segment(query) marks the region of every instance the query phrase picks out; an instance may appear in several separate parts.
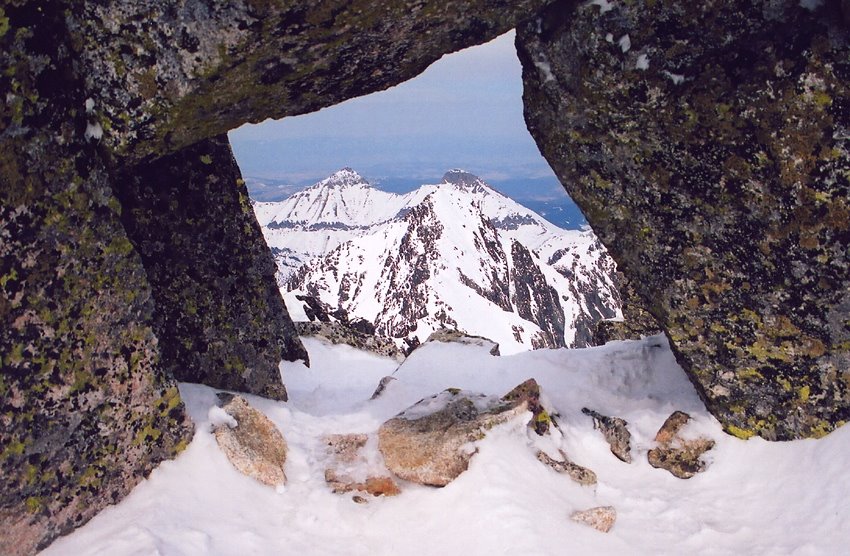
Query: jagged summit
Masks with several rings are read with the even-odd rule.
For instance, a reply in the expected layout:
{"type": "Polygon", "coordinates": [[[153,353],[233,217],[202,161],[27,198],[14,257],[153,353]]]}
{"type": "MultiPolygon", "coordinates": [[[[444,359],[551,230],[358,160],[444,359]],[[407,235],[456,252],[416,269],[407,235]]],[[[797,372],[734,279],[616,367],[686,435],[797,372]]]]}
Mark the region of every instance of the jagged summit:
{"type": "Polygon", "coordinates": [[[479,177],[471,173],[461,169],[450,169],[443,175],[442,179],[444,183],[450,183],[456,185],[462,185],[471,186],[484,182],[479,177]]]}
{"type": "Polygon", "coordinates": [[[357,186],[362,186],[371,187],[368,181],[350,167],[345,167],[330,175],[329,177],[317,183],[314,187],[334,186],[334,187],[357,186]]]}

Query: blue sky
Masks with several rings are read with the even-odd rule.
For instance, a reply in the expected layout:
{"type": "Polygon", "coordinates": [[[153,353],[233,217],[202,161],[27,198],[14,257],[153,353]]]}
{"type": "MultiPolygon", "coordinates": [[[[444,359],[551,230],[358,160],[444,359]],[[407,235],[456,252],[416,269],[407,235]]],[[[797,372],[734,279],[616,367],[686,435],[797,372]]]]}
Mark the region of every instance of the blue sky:
{"type": "Polygon", "coordinates": [[[528,133],[523,120],[521,68],[513,45],[514,33],[510,32],[487,44],[445,56],[416,78],[388,90],[344,102],[311,114],[243,126],[229,133],[235,153],[245,176],[285,180],[295,183],[317,181],[343,166],[350,166],[368,178],[395,177],[434,181],[448,168],[464,168],[490,181],[531,180],[544,196],[557,181],[528,133]]]}

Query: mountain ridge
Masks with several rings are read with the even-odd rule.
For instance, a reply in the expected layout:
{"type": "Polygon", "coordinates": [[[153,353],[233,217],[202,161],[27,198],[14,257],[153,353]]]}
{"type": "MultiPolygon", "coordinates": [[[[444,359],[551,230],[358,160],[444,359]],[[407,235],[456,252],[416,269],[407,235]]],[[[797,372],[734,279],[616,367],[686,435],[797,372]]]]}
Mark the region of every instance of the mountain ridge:
{"type": "Polygon", "coordinates": [[[379,191],[348,167],[279,203],[255,203],[255,210],[279,265],[279,282],[292,311],[298,312],[295,295],[310,295],[374,324],[377,333],[394,339],[403,347],[414,345],[441,328],[454,328],[499,342],[504,353],[547,347],[581,347],[589,344],[593,321],[620,315],[614,263],[590,231],[563,230],[495,190],[475,175],[457,168],[447,172],[440,183],[426,184],[404,195],[379,191]]]}

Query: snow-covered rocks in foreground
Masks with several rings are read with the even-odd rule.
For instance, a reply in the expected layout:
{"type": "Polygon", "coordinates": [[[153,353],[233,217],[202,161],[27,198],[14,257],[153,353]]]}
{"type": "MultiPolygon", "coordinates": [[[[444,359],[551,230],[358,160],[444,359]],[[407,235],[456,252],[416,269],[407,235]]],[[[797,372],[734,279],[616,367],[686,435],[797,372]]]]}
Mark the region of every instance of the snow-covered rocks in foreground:
{"type": "Polygon", "coordinates": [[[501,357],[491,357],[486,346],[432,342],[415,351],[395,373],[380,398],[368,400],[381,378],[395,372],[398,363],[343,346],[306,339],[312,368],[296,363],[282,366],[291,402],[285,403],[244,396],[283,430],[289,445],[286,468],[289,483],[281,494],[237,472],[216,446],[207,415],[216,402],[215,390],[185,383],[180,389],[198,428],[193,442],[175,461],[164,463],[123,502],[101,513],[87,525],[51,546],[45,554],[303,554],[307,555],[674,554],[837,554],[847,551],[850,487],[845,465],[850,454],[850,427],[841,428],[823,439],[771,444],[756,437],[746,442],[722,433],[718,423],[708,415],[689,382],[660,337],[640,342],[615,342],[601,348],[542,350],[501,357]],[[536,437],[522,417],[489,431],[465,472],[443,489],[403,483],[401,496],[372,498],[364,506],[332,492],[323,473],[331,464],[325,439],[329,434],[373,434],[383,422],[423,398],[454,386],[498,396],[531,376],[540,384],[546,406],[556,409],[563,436],[536,437]],[[715,438],[707,471],[685,482],[649,465],[646,457],[662,424],[675,409],[691,414],[687,434],[715,438]],[[630,423],[632,464],[618,460],[582,407],[622,418],[630,423]],[[562,449],[575,463],[592,468],[598,476],[597,486],[581,486],[539,463],[534,447],[555,456],[562,449]],[[616,522],[606,535],[569,518],[575,512],[605,506],[616,507],[616,522]]]}

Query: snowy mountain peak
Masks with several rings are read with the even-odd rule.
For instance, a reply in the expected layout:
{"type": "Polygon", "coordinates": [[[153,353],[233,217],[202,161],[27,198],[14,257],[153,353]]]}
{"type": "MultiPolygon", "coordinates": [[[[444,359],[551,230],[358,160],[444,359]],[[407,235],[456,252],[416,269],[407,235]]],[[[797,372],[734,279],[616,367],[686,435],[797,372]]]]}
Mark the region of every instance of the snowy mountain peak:
{"type": "Polygon", "coordinates": [[[451,169],[444,174],[442,179],[443,183],[447,183],[459,186],[467,187],[484,186],[486,187],[486,183],[477,176],[462,169],[451,169]]]}
{"type": "Polygon", "coordinates": [[[325,186],[341,187],[352,186],[357,186],[372,187],[367,180],[366,180],[350,167],[345,167],[337,171],[327,178],[315,185],[320,187],[325,186]]]}

